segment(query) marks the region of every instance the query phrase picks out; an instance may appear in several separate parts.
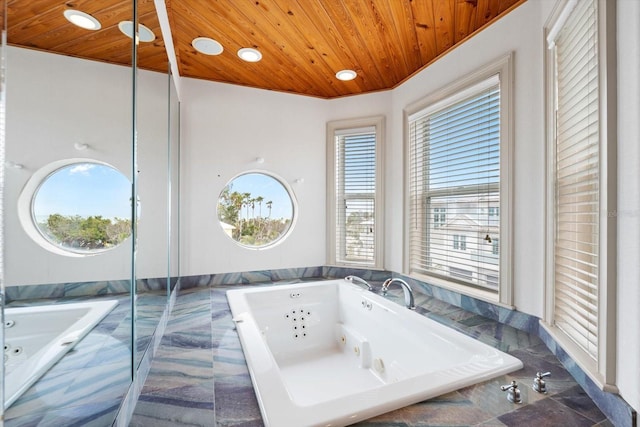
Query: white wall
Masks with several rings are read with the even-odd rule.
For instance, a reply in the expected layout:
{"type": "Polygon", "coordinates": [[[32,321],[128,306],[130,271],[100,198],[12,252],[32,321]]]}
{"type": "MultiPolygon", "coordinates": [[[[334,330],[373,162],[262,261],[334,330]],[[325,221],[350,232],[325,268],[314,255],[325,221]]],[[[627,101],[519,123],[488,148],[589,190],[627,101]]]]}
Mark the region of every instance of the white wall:
{"type": "MultiPolygon", "coordinates": [[[[71,257],[53,253],[40,246],[26,234],[18,219],[17,200],[30,176],[52,162],[75,158],[90,159],[108,163],[130,178],[131,174],[132,108],[132,71],[130,67],[117,66],[24,49],[9,47],[7,51],[7,99],[6,160],[24,165],[23,169],[7,168],[5,172],[4,214],[5,226],[5,279],[7,286],[33,284],[129,279],[131,270],[131,244],[127,241],[115,249],[98,255],[79,257],[71,257]],[[80,151],[74,149],[74,143],[87,143],[90,149],[80,151]]],[[[138,92],[141,111],[138,129],[139,145],[140,191],[144,213],[139,228],[139,248],[145,252],[138,259],[138,277],[161,277],[166,275],[166,225],[167,75],[140,71],[139,76],[140,87],[138,92]]]]}
{"type": "Polygon", "coordinates": [[[181,153],[181,276],[191,275],[323,265],[325,261],[325,116],[326,102],[318,99],[182,78],[181,85],[182,118],[181,153]],[[277,175],[291,186],[298,203],[298,220],[290,235],[279,244],[266,249],[256,250],[240,247],[224,233],[217,220],[217,201],[220,193],[229,181],[237,175],[252,170],[263,170],[277,175]],[[264,158],[264,164],[255,162],[258,157],[264,158]],[[294,183],[299,179],[304,179],[303,183],[294,183]]]}
{"type": "Polygon", "coordinates": [[[640,3],[635,0],[619,0],[617,4],[618,29],[617,33],[618,51],[618,240],[618,323],[617,380],[621,395],[636,409],[640,411],[640,334],[640,250],[640,84],[638,77],[640,65],[640,3]]]}
{"type": "Polygon", "coordinates": [[[168,143],[168,79],[167,74],[138,71],[137,82],[137,121],[138,171],[138,192],[140,204],[136,258],[136,276],[140,278],[151,278],[164,277],[167,273],[168,229],[167,225],[169,148],[168,143]]]}

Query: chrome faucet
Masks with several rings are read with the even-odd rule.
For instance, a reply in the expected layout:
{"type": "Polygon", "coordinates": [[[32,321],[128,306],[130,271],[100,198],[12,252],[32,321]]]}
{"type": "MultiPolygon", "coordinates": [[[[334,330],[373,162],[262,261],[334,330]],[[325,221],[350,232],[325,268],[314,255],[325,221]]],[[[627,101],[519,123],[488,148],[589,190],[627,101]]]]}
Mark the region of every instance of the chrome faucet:
{"type": "Polygon", "coordinates": [[[512,402],[517,404],[522,403],[522,398],[520,390],[519,391],[517,383],[514,379],[510,385],[505,385],[500,387],[502,391],[508,391],[507,397],[508,401],[512,402]]]}
{"type": "Polygon", "coordinates": [[[548,393],[547,392],[546,382],[545,382],[544,378],[550,376],[551,374],[550,372],[540,373],[542,372],[537,372],[533,384],[533,389],[537,392],[544,394],[548,393]]]}
{"type": "Polygon", "coordinates": [[[382,295],[387,295],[388,289],[390,285],[394,283],[398,283],[402,287],[404,294],[405,306],[410,309],[415,309],[414,297],[413,292],[411,288],[404,280],[397,278],[389,278],[383,283],[382,288],[382,295]]]}
{"type": "Polygon", "coordinates": [[[351,275],[345,277],[345,280],[350,282],[353,283],[358,283],[364,285],[366,285],[369,291],[374,291],[374,288],[365,280],[357,276],[351,275]]]}

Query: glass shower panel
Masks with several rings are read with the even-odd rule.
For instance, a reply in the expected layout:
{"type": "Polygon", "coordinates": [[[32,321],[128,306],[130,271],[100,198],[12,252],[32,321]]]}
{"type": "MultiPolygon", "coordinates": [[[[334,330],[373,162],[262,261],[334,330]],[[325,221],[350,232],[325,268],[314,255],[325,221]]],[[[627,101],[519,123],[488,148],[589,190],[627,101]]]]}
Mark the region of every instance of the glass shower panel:
{"type": "Polygon", "coordinates": [[[121,22],[133,20],[134,2],[118,0],[74,4],[44,0],[35,8],[30,0],[12,0],[7,7],[7,45],[5,49],[7,68],[5,158],[2,164],[7,165],[1,202],[5,229],[4,250],[5,346],[4,403],[4,420],[19,424],[43,418],[53,425],[83,424],[88,416],[95,424],[112,425],[121,402],[132,381],[132,279],[133,268],[132,205],[135,201],[132,189],[134,119],[133,100],[133,41],[121,29],[121,22]],[[45,354],[56,354],[50,359],[40,357],[45,354]]]}
{"type": "Polygon", "coordinates": [[[169,216],[169,202],[168,187],[170,179],[168,168],[169,160],[169,132],[168,109],[169,104],[168,73],[168,61],[158,17],[153,2],[138,2],[138,18],[140,42],[137,46],[136,117],[138,168],[137,183],[139,206],[136,260],[136,312],[135,321],[136,341],[135,366],[138,366],[149,347],[167,303],[168,290],[169,216]]]}
{"type": "Polygon", "coordinates": [[[169,260],[169,269],[170,291],[174,289],[180,277],[180,255],[179,248],[180,234],[179,225],[180,185],[180,103],[173,75],[170,75],[169,102],[169,169],[168,173],[170,177],[168,192],[170,200],[169,211],[169,252],[168,256],[169,260]]]}
{"type": "MultiPolygon", "coordinates": [[[[3,202],[5,165],[5,130],[6,108],[5,97],[6,93],[5,80],[5,73],[6,33],[5,29],[6,3],[4,0],[0,0],[0,323],[4,324],[5,283],[4,278],[4,208],[3,202]]],[[[2,381],[0,388],[0,402],[5,402],[4,381],[4,362],[0,367],[0,381],[2,381]]],[[[4,426],[4,405],[0,405],[0,426],[4,426]]],[[[4,344],[4,327],[0,327],[0,342],[4,344]]]]}

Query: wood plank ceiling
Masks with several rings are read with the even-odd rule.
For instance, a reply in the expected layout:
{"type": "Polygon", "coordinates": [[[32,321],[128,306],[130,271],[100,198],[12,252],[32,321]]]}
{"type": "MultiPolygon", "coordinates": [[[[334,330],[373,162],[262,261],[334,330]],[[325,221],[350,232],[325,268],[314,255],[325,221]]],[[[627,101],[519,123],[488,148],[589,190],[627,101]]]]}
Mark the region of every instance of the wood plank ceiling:
{"type": "MultiPolygon", "coordinates": [[[[464,41],[527,0],[169,0],[165,0],[179,71],[182,76],[325,98],[330,98],[391,89],[422,69],[459,43],[464,41]],[[196,51],[190,44],[195,37],[210,37],[221,43],[224,49],[220,55],[210,56],[196,51]],[[254,47],[262,53],[263,59],[255,64],[242,61],[236,53],[241,47],[254,47]],[[335,73],[343,69],[354,69],[358,74],[354,80],[345,82],[336,79],[335,73]]],[[[113,63],[127,64],[131,62],[130,42],[118,29],[118,21],[131,19],[131,0],[8,0],[8,40],[9,44],[113,63]],[[85,31],[67,22],[62,13],[67,8],[80,9],[102,21],[102,30],[85,31]]],[[[150,28],[157,37],[152,43],[140,43],[138,52],[140,68],[167,72],[167,58],[153,0],[138,0],[139,22],[150,28]]]]}
{"type": "MultiPolygon", "coordinates": [[[[9,45],[17,46],[82,58],[123,65],[132,65],[132,46],[131,39],[123,34],[118,27],[119,21],[132,21],[133,9],[131,0],[70,0],[66,1],[52,0],[7,0],[7,41],[9,45]],[[100,21],[102,28],[96,31],[85,30],[70,23],[63,15],[65,9],[76,9],[89,14],[100,21]]],[[[138,16],[139,22],[149,28],[157,37],[153,42],[139,43],[137,52],[139,67],[167,73],[168,67],[168,59],[160,27],[153,0],[138,0],[138,16]]]]}

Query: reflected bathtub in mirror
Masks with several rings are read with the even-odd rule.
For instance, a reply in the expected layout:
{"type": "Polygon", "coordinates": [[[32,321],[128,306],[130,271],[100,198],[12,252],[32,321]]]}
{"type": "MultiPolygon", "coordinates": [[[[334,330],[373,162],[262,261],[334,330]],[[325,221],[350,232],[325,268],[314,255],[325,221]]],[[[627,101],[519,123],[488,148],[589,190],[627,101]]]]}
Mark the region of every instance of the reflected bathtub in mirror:
{"type": "Polygon", "coordinates": [[[4,325],[5,336],[4,349],[5,377],[5,409],[11,405],[49,369],[89,333],[93,328],[117,306],[118,302],[114,300],[92,301],[64,304],[9,308],[5,308],[4,325]]]}

